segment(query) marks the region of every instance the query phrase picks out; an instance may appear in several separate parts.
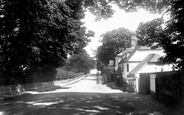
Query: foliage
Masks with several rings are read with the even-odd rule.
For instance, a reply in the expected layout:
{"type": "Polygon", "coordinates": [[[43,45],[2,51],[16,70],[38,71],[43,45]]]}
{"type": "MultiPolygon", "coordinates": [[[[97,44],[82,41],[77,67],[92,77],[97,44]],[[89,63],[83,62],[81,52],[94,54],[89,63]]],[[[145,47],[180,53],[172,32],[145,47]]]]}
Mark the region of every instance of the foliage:
{"type": "Polygon", "coordinates": [[[85,34],[89,37],[94,37],[95,36],[95,32],[91,30],[88,30],[87,34],[85,34]]]}
{"type": "Polygon", "coordinates": [[[1,73],[6,79],[6,84],[12,83],[15,79],[27,77],[30,72],[41,68],[47,65],[51,65],[55,67],[62,66],[68,54],[76,53],[77,52],[87,45],[88,37],[85,33],[85,28],[81,26],[83,24],[80,19],[84,18],[84,11],[82,7],[82,0],[68,0],[64,1],[56,0],[1,0],[0,3],[0,65],[0,69],[1,73]]]}
{"type": "Polygon", "coordinates": [[[164,95],[168,97],[179,99],[181,100],[183,98],[184,90],[184,86],[183,88],[184,84],[184,73],[180,71],[181,72],[167,72],[157,73],[156,80],[157,78],[157,92],[156,92],[159,97],[161,96],[165,96],[164,95]]]}
{"type": "Polygon", "coordinates": [[[147,45],[153,47],[162,47],[164,50],[166,54],[166,56],[161,58],[161,61],[174,63],[177,69],[183,70],[184,68],[184,54],[182,53],[184,49],[184,32],[182,27],[184,26],[184,22],[183,18],[184,14],[183,8],[184,8],[183,4],[181,0],[178,0],[170,2],[171,8],[170,6],[160,19],[156,19],[149,22],[140,24],[137,30],[137,35],[139,39],[139,44],[143,45],[147,45]],[[169,20],[165,22],[163,20],[163,16],[167,13],[171,14],[170,15],[170,19],[169,20]],[[163,26],[164,24],[165,28],[163,26]]]}
{"type": "Polygon", "coordinates": [[[89,11],[95,15],[96,15],[96,21],[97,21],[103,18],[106,19],[110,18],[110,16],[111,18],[114,12],[114,10],[113,10],[111,5],[107,3],[109,2],[105,0],[83,0],[84,2],[84,6],[86,9],[87,7],[89,11]]]}
{"type": "Polygon", "coordinates": [[[61,68],[57,68],[57,73],[55,78],[57,78],[54,80],[58,80],[69,79],[77,77],[82,75],[85,73],[76,73],[72,71],[66,70],[66,68],[60,67],[61,68]]]}
{"type": "MultiPolygon", "coordinates": [[[[156,18],[158,19],[155,19],[151,21],[149,21],[145,23],[141,22],[138,27],[136,33],[137,33],[138,43],[139,44],[145,46],[156,47],[154,48],[159,47],[159,39],[155,38],[157,37],[157,33],[160,33],[162,30],[161,23],[162,25],[162,20],[160,18],[156,18]]],[[[161,37],[160,39],[162,39],[161,37]]]]}
{"type": "Polygon", "coordinates": [[[26,84],[40,82],[50,82],[56,80],[57,71],[55,67],[51,65],[46,65],[41,68],[38,68],[33,71],[29,72],[27,76],[26,77],[22,77],[16,76],[16,78],[11,78],[13,82],[9,83],[6,82],[7,78],[3,76],[3,73],[1,76],[0,81],[0,85],[14,85],[22,83],[20,84],[26,84]]]}
{"type": "Polygon", "coordinates": [[[90,70],[95,68],[95,62],[93,60],[85,50],[82,50],[80,53],[71,55],[71,56],[68,61],[67,68],[71,70],[76,70],[77,73],[81,72],[88,73],[90,70]]]}
{"type": "Polygon", "coordinates": [[[98,69],[103,70],[101,69],[109,64],[109,60],[114,60],[117,55],[118,54],[124,50],[125,48],[130,47],[131,36],[132,36],[135,34],[127,29],[123,28],[118,28],[120,29],[115,29],[111,31],[109,31],[102,35],[103,39],[102,40],[102,45],[98,47],[96,56],[98,63],[98,69]]]}
{"type": "Polygon", "coordinates": [[[28,77],[16,79],[14,79],[14,82],[10,84],[7,84],[3,81],[6,80],[5,78],[1,77],[0,80],[0,85],[2,86],[9,85],[13,85],[15,84],[16,86],[18,82],[19,84],[21,80],[21,84],[39,83],[42,82],[49,82],[57,80],[62,80],[74,78],[80,76],[84,74],[85,73],[77,73],[69,70],[65,70],[67,69],[63,67],[56,68],[50,65],[45,65],[44,67],[37,69],[31,72],[28,76],[28,77]]]}
{"type": "Polygon", "coordinates": [[[38,68],[33,71],[30,72],[27,77],[21,78],[20,79],[22,80],[16,79],[14,79],[18,81],[13,83],[16,84],[17,82],[21,83],[20,82],[23,84],[26,84],[38,82],[48,82],[56,80],[56,77],[57,71],[55,67],[51,65],[46,65],[41,68],[38,68]]]}
{"type": "Polygon", "coordinates": [[[95,15],[96,15],[96,20],[100,20],[102,18],[107,19],[111,17],[113,15],[114,11],[111,5],[114,4],[118,5],[119,7],[127,12],[134,12],[141,8],[148,10],[153,13],[160,13],[166,8],[170,5],[170,1],[173,1],[171,0],[139,0],[83,0],[84,2],[84,7],[89,9],[89,11],[95,15]]]}

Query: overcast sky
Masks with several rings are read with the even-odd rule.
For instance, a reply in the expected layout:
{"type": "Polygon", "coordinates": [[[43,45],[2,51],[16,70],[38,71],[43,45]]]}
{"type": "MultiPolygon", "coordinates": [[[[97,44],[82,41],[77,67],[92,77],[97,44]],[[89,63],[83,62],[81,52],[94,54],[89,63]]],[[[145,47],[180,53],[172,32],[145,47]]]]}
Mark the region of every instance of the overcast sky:
{"type": "Polygon", "coordinates": [[[97,22],[93,20],[95,20],[95,16],[92,14],[88,12],[85,13],[85,19],[82,21],[85,22],[85,26],[87,27],[87,30],[91,30],[95,32],[95,36],[90,38],[91,40],[91,41],[87,47],[85,48],[90,55],[90,56],[94,57],[93,52],[92,50],[96,50],[96,48],[102,43],[99,43],[100,38],[101,40],[100,35],[101,35],[106,32],[115,29],[119,29],[117,28],[123,27],[128,29],[131,31],[135,32],[140,22],[146,22],[158,17],[160,17],[160,15],[158,14],[151,14],[148,12],[144,10],[140,10],[139,12],[129,13],[127,13],[115,6],[113,6],[113,9],[115,9],[115,12],[112,18],[110,18],[107,20],[102,19],[102,20],[97,22]]]}

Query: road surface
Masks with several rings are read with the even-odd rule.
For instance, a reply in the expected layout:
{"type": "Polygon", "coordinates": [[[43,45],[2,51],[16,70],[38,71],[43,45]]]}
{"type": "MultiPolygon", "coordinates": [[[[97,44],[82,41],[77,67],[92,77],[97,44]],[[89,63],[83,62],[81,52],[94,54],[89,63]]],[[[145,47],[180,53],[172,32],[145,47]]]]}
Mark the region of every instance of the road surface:
{"type": "Polygon", "coordinates": [[[11,98],[7,100],[0,104],[0,115],[177,115],[184,114],[180,111],[172,110],[167,108],[161,104],[156,102],[148,95],[141,95],[134,93],[130,93],[124,92],[115,86],[111,83],[105,85],[97,82],[97,75],[88,75],[87,77],[78,82],[71,84],[63,86],[60,83],[56,84],[57,89],[49,91],[33,92],[29,92],[29,94],[23,95],[15,98],[11,98]]]}

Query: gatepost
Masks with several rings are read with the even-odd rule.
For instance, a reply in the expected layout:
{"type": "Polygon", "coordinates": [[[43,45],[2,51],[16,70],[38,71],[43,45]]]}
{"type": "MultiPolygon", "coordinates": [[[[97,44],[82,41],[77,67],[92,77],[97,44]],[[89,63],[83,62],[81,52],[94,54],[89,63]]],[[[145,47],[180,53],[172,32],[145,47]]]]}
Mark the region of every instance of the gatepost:
{"type": "Polygon", "coordinates": [[[157,86],[156,83],[157,85],[156,75],[157,74],[150,74],[150,94],[155,98],[157,98],[157,86]]]}

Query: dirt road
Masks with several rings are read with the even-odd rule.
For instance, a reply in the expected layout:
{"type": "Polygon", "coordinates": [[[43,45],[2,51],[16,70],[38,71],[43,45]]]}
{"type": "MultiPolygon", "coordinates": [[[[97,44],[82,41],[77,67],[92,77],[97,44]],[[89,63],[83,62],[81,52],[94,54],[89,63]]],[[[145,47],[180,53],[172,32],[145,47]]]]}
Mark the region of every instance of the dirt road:
{"type": "Polygon", "coordinates": [[[63,86],[58,83],[56,89],[49,91],[33,92],[29,92],[29,94],[24,95],[7,100],[0,104],[0,115],[184,115],[183,109],[181,106],[173,107],[167,107],[161,104],[154,100],[148,95],[139,95],[141,94],[123,92],[122,90],[118,88],[112,83],[106,84],[107,85],[98,84],[96,75],[88,75],[87,77],[78,82],[71,84],[63,86]]]}

